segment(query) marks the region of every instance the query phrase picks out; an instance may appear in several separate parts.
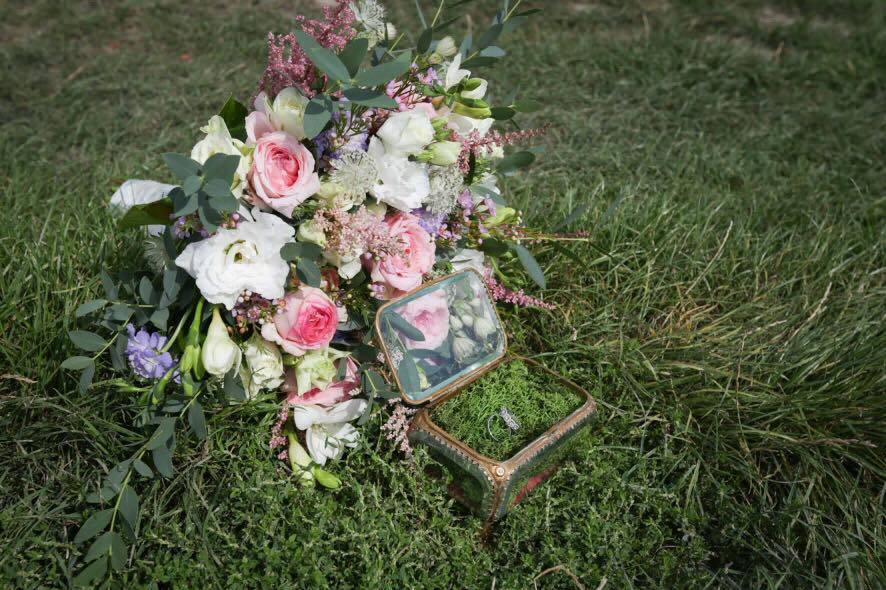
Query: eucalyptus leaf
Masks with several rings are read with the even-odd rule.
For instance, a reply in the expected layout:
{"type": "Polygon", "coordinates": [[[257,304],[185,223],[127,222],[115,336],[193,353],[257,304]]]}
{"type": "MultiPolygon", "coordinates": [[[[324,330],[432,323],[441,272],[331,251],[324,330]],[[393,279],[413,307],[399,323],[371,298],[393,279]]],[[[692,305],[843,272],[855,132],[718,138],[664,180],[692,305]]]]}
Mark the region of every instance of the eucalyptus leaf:
{"type": "Polygon", "coordinates": [[[81,526],[74,538],[74,544],[81,544],[90,539],[106,528],[110,521],[113,514],[113,509],[105,509],[93,513],[81,526]]]}
{"type": "Polygon", "coordinates": [[[369,44],[369,40],[364,37],[361,37],[350,40],[339,55],[339,58],[346,67],[350,75],[355,76],[368,50],[369,44]]]}
{"type": "Polygon", "coordinates": [[[417,44],[416,51],[421,54],[427,52],[430,47],[433,38],[434,28],[425,28],[419,37],[417,44]]]}
{"type": "Polygon", "coordinates": [[[404,392],[416,392],[421,390],[420,378],[417,366],[414,360],[408,351],[404,351],[402,359],[397,368],[399,379],[404,392]]]}
{"type": "Polygon", "coordinates": [[[245,119],[248,113],[246,106],[239,102],[231,95],[220,110],[219,114],[225,122],[229,132],[233,138],[243,141],[246,141],[245,119]]]}
{"type": "Polygon", "coordinates": [[[528,249],[519,244],[511,244],[511,248],[515,251],[521,263],[529,275],[538,286],[542,289],[546,289],[546,282],[543,271],[528,249]]]}
{"type": "Polygon", "coordinates": [[[140,299],[147,304],[152,304],[155,297],[155,291],[150,279],[144,275],[140,280],[138,290],[140,299]]]}
{"type": "Polygon", "coordinates": [[[119,507],[120,512],[124,519],[135,529],[138,523],[139,509],[139,500],[137,495],[131,487],[127,485],[121,492],[119,507]]]}
{"type": "Polygon", "coordinates": [[[61,364],[61,368],[71,370],[81,370],[94,363],[93,359],[85,356],[73,356],[64,360],[61,364]]]}
{"type": "Polygon", "coordinates": [[[174,471],[171,459],[171,451],[165,446],[160,446],[152,450],[152,460],[157,471],[163,476],[168,478],[174,476],[174,471]]]}
{"type": "Polygon", "coordinates": [[[185,194],[189,196],[199,191],[203,183],[203,178],[197,175],[193,175],[186,178],[183,183],[181,187],[185,194]]]}
{"type": "Polygon", "coordinates": [[[315,66],[330,78],[342,82],[346,82],[350,79],[350,75],[346,66],[334,53],[323,47],[314,39],[302,31],[296,30],[294,34],[299,44],[305,53],[315,66]]]}
{"type": "Polygon", "coordinates": [[[229,188],[233,181],[234,174],[235,174],[240,162],[242,156],[222,153],[216,153],[209,157],[203,165],[203,175],[208,184],[212,181],[223,181],[224,185],[229,188]]]}
{"type": "Polygon", "coordinates": [[[148,225],[169,225],[171,221],[170,217],[173,213],[173,207],[172,202],[168,197],[154,202],[142,205],[136,205],[132,207],[121,217],[117,223],[118,229],[126,229],[148,225]]]}
{"type": "Polygon", "coordinates": [[[503,173],[513,171],[519,168],[529,166],[535,159],[535,155],[528,151],[520,151],[509,155],[499,161],[498,170],[503,173]]]}
{"type": "Polygon", "coordinates": [[[89,548],[84,558],[84,561],[91,562],[110,553],[112,542],[112,538],[115,533],[112,531],[108,531],[99,536],[92,544],[89,548]]]}
{"type": "Polygon", "coordinates": [[[397,313],[391,313],[386,315],[386,318],[392,328],[396,329],[407,338],[414,341],[424,341],[425,339],[423,332],[414,326],[407,320],[397,313]]]}
{"type": "Polygon", "coordinates": [[[111,544],[110,561],[111,565],[115,571],[120,571],[125,564],[126,558],[126,547],[119,533],[112,533],[111,544]]]}
{"type": "Polygon", "coordinates": [[[171,215],[176,218],[192,214],[197,211],[199,200],[198,196],[195,192],[182,201],[182,205],[174,210],[171,215]]]}
{"type": "Polygon", "coordinates": [[[89,301],[82,304],[75,310],[75,317],[81,317],[93,313],[101,309],[107,304],[107,300],[103,299],[94,299],[96,300],[89,301]]]}
{"type": "Polygon", "coordinates": [[[522,112],[533,112],[538,111],[542,106],[541,102],[530,99],[522,99],[515,102],[513,106],[517,111],[522,112]]]}
{"type": "Polygon", "coordinates": [[[394,109],[398,106],[397,102],[386,94],[385,91],[360,88],[351,88],[344,91],[344,96],[350,101],[354,103],[369,107],[377,108],[394,109]]]}
{"type": "Polygon", "coordinates": [[[165,162],[172,173],[182,181],[193,175],[199,175],[201,172],[201,165],[190,158],[181,154],[173,153],[166,153],[162,155],[165,162]]]}
{"type": "Polygon", "coordinates": [[[149,479],[155,477],[152,469],[143,461],[139,459],[135,459],[133,462],[133,469],[141,476],[149,479]]]}
{"type": "Polygon", "coordinates": [[[311,140],[319,134],[330,120],[332,115],[332,103],[330,99],[323,95],[317,95],[309,101],[305,109],[304,120],[303,124],[306,137],[311,140]]]}
{"type": "Polygon", "coordinates": [[[106,341],[100,336],[92,332],[81,330],[69,331],[68,335],[74,345],[83,350],[91,352],[96,352],[100,350],[106,345],[106,341]]]}
{"type": "Polygon", "coordinates": [[[299,280],[310,286],[319,288],[321,283],[321,275],[320,270],[316,263],[309,259],[305,258],[298,260],[296,268],[296,274],[299,280]]]}
{"type": "Polygon", "coordinates": [[[188,410],[188,422],[191,429],[195,436],[200,440],[205,440],[207,433],[204,411],[199,402],[195,400],[188,410]]]}
{"type": "Polygon", "coordinates": [[[167,329],[167,324],[169,316],[169,309],[164,308],[155,310],[149,317],[150,322],[159,330],[164,331],[167,329]]]}
{"type": "Polygon", "coordinates": [[[94,585],[98,580],[104,577],[107,572],[108,566],[108,559],[105,558],[101,559],[97,559],[82,569],[72,580],[73,586],[82,587],[94,585]]]}
{"type": "Polygon", "coordinates": [[[280,253],[282,258],[287,261],[291,261],[305,258],[315,260],[319,259],[323,251],[319,245],[308,242],[291,242],[284,245],[281,249],[280,253]]]}
{"type": "Polygon", "coordinates": [[[502,24],[498,23],[493,25],[478,39],[477,46],[479,49],[483,49],[495,42],[502,32],[503,28],[502,24]]]}
{"type": "Polygon", "coordinates": [[[411,62],[399,59],[394,60],[382,63],[369,69],[359,72],[355,78],[355,82],[361,86],[378,86],[387,83],[408,71],[411,66],[411,62]]]}
{"type": "Polygon", "coordinates": [[[483,57],[500,58],[506,55],[505,51],[499,47],[495,46],[489,46],[480,51],[479,55],[483,57]]]}
{"type": "Polygon", "coordinates": [[[515,109],[511,107],[492,107],[491,110],[491,117],[498,121],[508,120],[514,117],[516,113],[515,109]]]}

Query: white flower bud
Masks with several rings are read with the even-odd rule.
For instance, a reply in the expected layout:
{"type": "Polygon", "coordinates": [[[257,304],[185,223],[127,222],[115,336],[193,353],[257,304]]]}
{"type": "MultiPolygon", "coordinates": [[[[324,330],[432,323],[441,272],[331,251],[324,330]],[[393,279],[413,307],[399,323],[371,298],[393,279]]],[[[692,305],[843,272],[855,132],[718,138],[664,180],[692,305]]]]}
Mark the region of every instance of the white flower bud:
{"type": "Polygon", "coordinates": [[[208,373],[217,376],[225,375],[231,370],[239,367],[242,357],[242,353],[238,345],[229,337],[225,325],[217,308],[214,308],[212,320],[207,333],[207,337],[203,344],[201,357],[204,367],[208,373]]]}
{"type": "Polygon", "coordinates": [[[495,328],[492,322],[485,317],[478,317],[474,321],[473,330],[476,336],[481,339],[484,339],[495,332],[495,328]]]}
{"type": "Polygon", "coordinates": [[[458,50],[453,37],[447,35],[438,41],[434,51],[437,54],[443,57],[453,57],[458,50]]]}
{"type": "Polygon", "coordinates": [[[461,363],[471,358],[475,350],[475,344],[471,339],[464,337],[456,337],[453,341],[452,348],[453,356],[457,362],[461,363]]]}

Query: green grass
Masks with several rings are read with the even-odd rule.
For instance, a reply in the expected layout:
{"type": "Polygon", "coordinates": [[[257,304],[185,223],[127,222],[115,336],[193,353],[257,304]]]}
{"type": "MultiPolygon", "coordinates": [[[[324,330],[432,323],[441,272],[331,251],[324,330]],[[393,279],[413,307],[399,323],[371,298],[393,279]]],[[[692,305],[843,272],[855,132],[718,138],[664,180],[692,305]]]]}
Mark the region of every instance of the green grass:
{"type": "MultiPolygon", "coordinates": [[[[505,182],[507,194],[533,224],[550,230],[578,203],[591,207],[570,229],[590,231],[590,241],[539,250],[557,312],[512,311],[504,314],[513,347],[576,380],[604,382],[595,431],[578,455],[500,524],[489,547],[476,543],[477,519],[462,512],[424,471],[428,458],[419,451],[414,466],[401,462],[372,422],[362,446],[339,465],[347,485],[336,494],[296,487],[264,446],[274,409],[251,404],[211,420],[207,443],[181,442],[173,480],[140,484],[143,517],[121,586],[302,587],[533,588],[573,587],[572,574],[586,587],[883,587],[886,580],[884,504],[886,463],[884,204],[886,193],[886,19],[882,2],[724,3],[673,1],[544,3],[546,13],[508,41],[506,65],[489,76],[498,97],[514,89],[547,105],[531,119],[554,124],[537,167],[505,182]]],[[[87,514],[82,491],[143,439],[129,425],[131,399],[100,386],[83,396],[57,366],[72,350],[65,336],[76,306],[98,292],[97,270],[138,260],[139,240],[114,231],[104,205],[118,183],[130,177],[165,179],[160,153],[185,150],[230,92],[247,99],[263,67],[265,31],[289,28],[296,13],[317,8],[296,3],[153,2],[31,2],[0,5],[0,184],[5,214],[0,234],[0,441],[0,585],[26,588],[67,586],[81,556],[71,540],[87,514]]],[[[417,28],[411,2],[401,1],[393,12],[400,29],[417,28]]]]}

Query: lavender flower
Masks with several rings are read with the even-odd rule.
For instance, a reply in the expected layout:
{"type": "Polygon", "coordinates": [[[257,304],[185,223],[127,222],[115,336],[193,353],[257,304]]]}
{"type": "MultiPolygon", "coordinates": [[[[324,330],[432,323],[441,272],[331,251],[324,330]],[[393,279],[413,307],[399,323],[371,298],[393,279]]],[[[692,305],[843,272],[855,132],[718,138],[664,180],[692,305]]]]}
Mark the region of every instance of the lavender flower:
{"type": "Polygon", "coordinates": [[[167,338],[157,333],[149,333],[143,327],[136,333],[133,324],[128,324],[126,328],[129,336],[125,352],[130,365],[134,373],[144,378],[153,379],[160,379],[175,365],[175,361],[169,352],[161,352],[160,349],[167,343],[167,338]]]}
{"type": "Polygon", "coordinates": [[[446,221],[447,215],[442,213],[435,213],[424,207],[418,209],[414,209],[410,212],[418,218],[418,224],[433,237],[437,235],[437,234],[446,221]]]}

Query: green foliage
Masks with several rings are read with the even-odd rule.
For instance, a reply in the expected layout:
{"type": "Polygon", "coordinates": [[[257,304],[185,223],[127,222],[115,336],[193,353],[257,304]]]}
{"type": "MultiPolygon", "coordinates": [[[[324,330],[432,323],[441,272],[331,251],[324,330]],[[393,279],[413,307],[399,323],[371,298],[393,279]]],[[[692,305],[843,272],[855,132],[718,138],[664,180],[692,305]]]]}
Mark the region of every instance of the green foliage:
{"type": "Polygon", "coordinates": [[[433,409],[430,416],[432,420],[456,438],[482,454],[494,460],[506,460],[581,406],[583,401],[576,392],[568,388],[550,375],[519,360],[509,360],[499,365],[466,387],[457,395],[445,401],[433,409]],[[507,408],[518,424],[518,429],[512,432],[497,414],[503,406],[507,408]]]}

